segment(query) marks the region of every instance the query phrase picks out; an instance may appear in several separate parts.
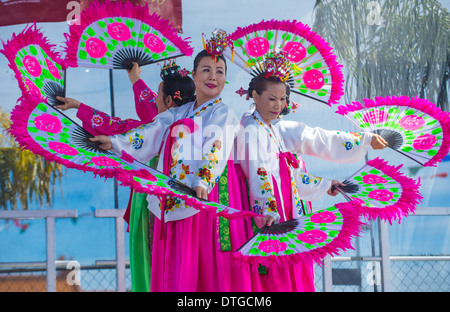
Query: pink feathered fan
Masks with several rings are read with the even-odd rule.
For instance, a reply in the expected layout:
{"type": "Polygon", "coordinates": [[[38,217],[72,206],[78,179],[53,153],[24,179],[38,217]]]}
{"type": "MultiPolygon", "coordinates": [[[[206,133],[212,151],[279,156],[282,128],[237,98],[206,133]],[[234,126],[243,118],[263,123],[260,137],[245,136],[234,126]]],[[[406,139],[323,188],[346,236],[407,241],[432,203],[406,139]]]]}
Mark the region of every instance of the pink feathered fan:
{"type": "Polygon", "coordinates": [[[69,67],[86,67],[126,69],[132,69],[132,62],[136,62],[141,66],[184,55],[191,56],[193,49],[186,40],[180,38],[175,28],[168,21],[163,19],[157,13],[149,14],[148,5],[142,6],[136,6],[130,3],[123,3],[119,1],[105,1],[101,3],[92,1],[89,7],[82,11],[80,25],[74,24],[70,26],[69,34],[66,34],[67,55],[66,59],[69,67]]]}
{"type": "Polygon", "coordinates": [[[228,36],[229,42],[233,45],[233,49],[227,48],[223,54],[243,69],[254,76],[263,72],[263,65],[270,51],[283,52],[290,64],[289,77],[287,81],[291,87],[291,91],[298,94],[329,105],[338,103],[343,93],[343,76],[341,70],[342,66],[337,63],[336,56],[332,54],[332,50],[326,41],[314,32],[306,25],[296,21],[265,20],[245,27],[240,27],[228,36]]]}
{"type": "Polygon", "coordinates": [[[420,182],[407,177],[399,170],[402,166],[397,167],[389,165],[387,161],[377,158],[369,161],[362,168],[344,181],[345,186],[338,186],[339,190],[347,200],[356,202],[361,208],[362,215],[370,219],[375,219],[378,217],[382,220],[387,220],[390,224],[395,218],[399,220],[409,214],[414,212],[422,197],[419,191],[420,182]]]}
{"type": "Polygon", "coordinates": [[[265,266],[294,264],[299,262],[316,263],[321,264],[321,260],[328,255],[338,255],[338,252],[353,248],[351,244],[352,238],[360,233],[363,224],[360,220],[358,207],[353,202],[341,203],[331,207],[284,222],[263,227],[250,239],[234,253],[234,257],[245,263],[256,264],[261,264],[265,266]]]}
{"type": "Polygon", "coordinates": [[[361,102],[354,102],[350,104],[339,106],[336,113],[344,116],[350,120],[354,125],[363,130],[377,133],[383,137],[388,143],[390,148],[424,166],[435,166],[449,153],[450,143],[450,120],[449,113],[441,110],[428,100],[403,96],[397,97],[393,96],[391,97],[378,97],[374,99],[365,99],[361,102]]]}
{"type": "Polygon", "coordinates": [[[17,35],[13,34],[12,38],[7,43],[3,43],[3,48],[0,52],[6,56],[9,62],[9,66],[14,72],[20,88],[22,92],[30,92],[40,97],[46,98],[51,105],[62,104],[56,98],[56,96],[65,96],[65,63],[61,58],[59,53],[55,51],[54,46],[49,43],[47,38],[37,29],[35,23],[17,35]]]}

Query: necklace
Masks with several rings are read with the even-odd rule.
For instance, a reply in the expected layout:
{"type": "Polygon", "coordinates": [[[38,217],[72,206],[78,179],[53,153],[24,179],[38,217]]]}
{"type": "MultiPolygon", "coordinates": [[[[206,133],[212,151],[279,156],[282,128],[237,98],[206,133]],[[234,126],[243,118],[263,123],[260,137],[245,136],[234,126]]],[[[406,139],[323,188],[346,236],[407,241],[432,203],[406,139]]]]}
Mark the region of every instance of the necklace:
{"type": "MultiPolygon", "coordinates": [[[[190,115],[188,118],[192,119],[197,116],[201,113],[205,111],[212,106],[221,102],[223,100],[220,98],[211,102],[206,105],[205,105],[199,110],[190,115]]],[[[191,107],[193,107],[195,105],[195,101],[194,104],[190,107],[189,108],[186,114],[187,117],[190,113],[191,107]]]]}
{"type": "Polygon", "coordinates": [[[252,115],[253,119],[261,126],[265,129],[269,136],[275,144],[275,145],[278,149],[281,153],[283,149],[281,144],[276,138],[273,132],[268,126],[268,125],[261,121],[259,119],[255,114],[253,111],[252,115]]]}

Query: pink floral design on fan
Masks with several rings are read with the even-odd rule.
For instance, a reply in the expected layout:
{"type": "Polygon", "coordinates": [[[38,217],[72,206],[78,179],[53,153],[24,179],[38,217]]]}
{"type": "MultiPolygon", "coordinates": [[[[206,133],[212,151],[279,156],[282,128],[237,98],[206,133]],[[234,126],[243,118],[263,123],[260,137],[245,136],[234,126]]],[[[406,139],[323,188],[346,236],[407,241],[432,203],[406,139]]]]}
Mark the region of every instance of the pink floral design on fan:
{"type": "Polygon", "coordinates": [[[107,28],[108,32],[112,39],[120,41],[125,41],[131,38],[131,34],[130,30],[124,23],[118,22],[113,22],[115,23],[108,24],[107,28]]]}
{"type": "Polygon", "coordinates": [[[363,182],[366,184],[378,184],[385,183],[388,181],[384,178],[373,174],[368,174],[363,177],[363,182]]]}
{"type": "Polygon", "coordinates": [[[94,156],[96,157],[92,157],[91,160],[94,164],[98,166],[113,167],[119,167],[120,165],[120,163],[108,157],[104,156],[94,156]]]}
{"type": "Polygon", "coordinates": [[[40,95],[41,93],[38,87],[31,81],[27,78],[25,78],[24,81],[24,83],[29,91],[32,93],[37,94],[35,95],[40,95]]]}
{"type": "Polygon", "coordinates": [[[92,38],[91,36],[86,42],[85,48],[87,53],[93,58],[100,58],[104,56],[106,54],[107,50],[106,44],[101,40],[97,38],[92,38]]]}
{"type": "Polygon", "coordinates": [[[324,84],[324,76],[319,70],[313,69],[310,70],[305,72],[303,76],[303,79],[305,84],[307,88],[317,90],[315,89],[320,89],[324,84]]]}
{"type": "Polygon", "coordinates": [[[316,244],[325,241],[328,236],[326,233],[320,230],[310,230],[296,236],[298,239],[305,243],[312,244],[316,244]]]}
{"type": "Polygon", "coordinates": [[[53,76],[57,79],[61,79],[61,76],[59,71],[55,65],[48,59],[45,59],[48,69],[53,76]]]}
{"type": "Polygon", "coordinates": [[[393,198],[393,194],[392,192],[388,190],[381,189],[379,190],[374,190],[369,192],[368,197],[379,201],[388,201],[392,199],[393,198]]]}
{"type": "Polygon", "coordinates": [[[258,57],[263,55],[267,53],[270,47],[270,45],[269,41],[265,38],[261,37],[257,37],[250,40],[246,43],[246,50],[248,55],[252,57],[258,57]]]}
{"type": "Polygon", "coordinates": [[[32,76],[37,77],[41,75],[42,73],[42,68],[38,60],[34,57],[27,55],[29,56],[25,56],[23,60],[23,63],[27,70],[32,76]]]}
{"type": "Polygon", "coordinates": [[[162,40],[156,36],[157,35],[147,33],[144,37],[144,45],[151,51],[155,53],[160,53],[164,51],[166,47],[165,46],[162,40]]]}
{"type": "Polygon", "coordinates": [[[49,148],[56,152],[60,154],[71,156],[74,156],[80,153],[74,148],[65,143],[57,142],[50,142],[49,144],[49,148]]]}
{"type": "Polygon", "coordinates": [[[273,252],[278,253],[282,251],[286,250],[287,246],[286,243],[278,241],[279,240],[272,240],[271,239],[261,242],[258,248],[262,251],[267,253],[271,253],[273,252]]]}
{"type": "Polygon", "coordinates": [[[300,43],[298,42],[290,41],[288,42],[287,42],[283,50],[286,54],[287,59],[293,62],[298,62],[305,58],[306,54],[306,50],[304,46],[300,43]]]}
{"type": "Polygon", "coordinates": [[[380,111],[376,110],[374,111],[366,112],[363,118],[363,121],[372,125],[373,125],[386,122],[388,118],[389,114],[384,111],[380,111]]]}
{"type": "Polygon", "coordinates": [[[60,133],[62,129],[62,125],[59,119],[55,116],[45,113],[35,118],[35,125],[39,130],[52,133],[55,134],[60,133]]]}
{"type": "Polygon", "coordinates": [[[404,129],[409,130],[416,130],[423,126],[425,124],[425,120],[422,117],[414,115],[407,115],[409,116],[405,116],[401,119],[399,123],[404,129]]]}
{"type": "Polygon", "coordinates": [[[335,221],[336,219],[336,215],[329,211],[323,211],[325,212],[316,213],[311,216],[311,222],[316,223],[330,223],[335,221]]]}
{"type": "Polygon", "coordinates": [[[425,134],[420,136],[413,141],[413,148],[417,150],[428,150],[432,148],[435,144],[437,140],[435,136],[430,134],[425,134]]]}

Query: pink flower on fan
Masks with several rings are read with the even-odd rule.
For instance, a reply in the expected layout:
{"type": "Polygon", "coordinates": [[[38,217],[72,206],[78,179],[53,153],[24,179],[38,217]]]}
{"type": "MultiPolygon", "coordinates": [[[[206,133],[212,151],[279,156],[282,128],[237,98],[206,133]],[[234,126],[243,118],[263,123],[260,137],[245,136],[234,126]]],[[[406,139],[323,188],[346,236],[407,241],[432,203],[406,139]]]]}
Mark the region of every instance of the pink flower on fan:
{"type": "Polygon", "coordinates": [[[102,57],[106,54],[107,50],[106,44],[101,40],[97,38],[93,38],[91,37],[86,41],[85,48],[90,57],[95,58],[100,58],[102,57]]]}
{"type": "Polygon", "coordinates": [[[304,46],[299,42],[289,41],[289,43],[288,41],[283,49],[286,54],[287,59],[291,61],[296,63],[302,60],[307,55],[306,50],[304,46]]]}
{"type": "Polygon", "coordinates": [[[74,156],[80,153],[74,148],[65,143],[57,142],[50,142],[49,144],[49,148],[57,153],[69,156],[74,156]]]}
{"type": "Polygon", "coordinates": [[[311,222],[316,223],[330,223],[335,221],[336,219],[336,215],[329,211],[326,211],[322,212],[316,213],[311,216],[311,222]]]}
{"type": "Polygon", "coordinates": [[[108,30],[108,34],[115,40],[121,41],[125,41],[131,38],[131,34],[130,30],[124,23],[118,22],[113,22],[115,23],[108,24],[107,28],[108,30]]]}
{"type": "Polygon", "coordinates": [[[366,184],[380,184],[385,183],[388,181],[384,178],[373,174],[368,174],[363,177],[363,182],[366,184]]]}
{"type": "Polygon", "coordinates": [[[308,244],[316,244],[325,241],[328,236],[326,233],[320,230],[310,230],[298,235],[297,238],[301,241],[308,244]]]}
{"type": "Polygon", "coordinates": [[[163,52],[164,50],[165,52],[166,47],[162,40],[153,34],[147,33],[144,37],[144,45],[151,51],[158,54],[163,52]]]}
{"type": "Polygon", "coordinates": [[[310,70],[304,73],[303,78],[305,84],[307,88],[315,90],[320,89],[324,84],[324,76],[319,70],[313,69],[310,70]]]}
{"type": "Polygon", "coordinates": [[[61,79],[61,76],[59,71],[55,65],[48,59],[45,59],[47,67],[51,74],[57,79],[61,79]]]}
{"type": "Polygon", "coordinates": [[[120,163],[108,157],[104,156],[94,156],[96,157],[92,157],[91,160],[94,164],[98,166],[113,167],[119,167],[120,165],[120,163]]]}
{"type": "Polygon", "coordinates": [[[42,73],[42,68],[37,59],[34,57],[28,55],[24,57],[23,62],[23,63],[30,75],[37,77],[41,75],[42,73]]]}
{"type": "Polygon", "coordinates": [[[423,126],[425,124],[425,120],[421,117],[414,115],[407,115],[409,116],[404,116],[400,121],[399,123],[404,129],[409,130],[416,130],[423,126]]]}
{"type": "Polygon", "coordinates": [[[374,190],[369,192],[368,197],[379,201],[388,201],[392,199],[393,198],[393,194],[391,191],[383,189],[379,189],[381,190],[374,190]]]}
{"type": "Polygon", "coordinates": [[[432,148],[435,144],[437,140],[435,136],[430,134],[424,134],[415,139],[413,143],[413,148],[417,150],[428,150],[432,148]]]}
{"type": "Polygon", "coordinates": [[[24,83],[29,91],[39,96],[41,93],[38,87],[31,81],[27,78],[25,78],[24,81],[24,83]]]}
{"type": "Polygon", "coordinates": [[[261,37],[257,37],[252,39],[247,42],[246,46],[246,50],[249,56],[254,57],[259,57],[267,53],[270,47],[270,45],[269,41],[265,38],[261,37]]]}
{"type": "Polygon", "coordinates": [[[62,129],[62,125],[59,119],[55,116],[45,113],[35,118],[35,125],[39,130],[52,133],[55,134],[60,133],[62,129]]]}
{"type": "Polygon", "coordinates": [[[272,240],[271,239],[261,242],[258,248],[262,251],[266,253],[278,253],[283,251],[287,249],[287,247],[286,243],[278,241],[279,240],[272,240]]]}

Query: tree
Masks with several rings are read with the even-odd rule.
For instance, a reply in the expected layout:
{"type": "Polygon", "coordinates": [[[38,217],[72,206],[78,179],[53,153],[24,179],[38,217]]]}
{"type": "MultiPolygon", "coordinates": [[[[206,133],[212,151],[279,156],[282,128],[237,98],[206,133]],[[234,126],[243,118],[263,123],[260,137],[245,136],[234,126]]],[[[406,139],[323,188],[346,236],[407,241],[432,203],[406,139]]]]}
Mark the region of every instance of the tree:
{"type": "Polygon", "coordinates": [[[325,0],[317,0],[314,11],[316,15],[312,29],[326,39],[334,49],[339,61],[346,66],[344,74],[346,79],[344,100],[347,103],[377,96],[397,95],[416,96],[428,99],[444,110],[449,110],[448,94],[450,53],[449,12],[440,5],[438,1],[430,0],[400,0],[378,1],[340,0],[335,1],[325,0]]]}
{"type": "Polygon", "coordinates": [[[34,198],[35,201],[41,208],[44,204],[51,205],[51,199],[54,193],[56,180],[60,182],[63,175],[62,166],[56,163],[47,161],[42,157],[34,154],[28,150],[24,150],[19,147],[15,141],[5,130],[9,128],[11,121],[8,113],[7,115],[0,106],[0,127],[3,131],[0,132],[0,209],[6,210],[10,209],[14,210],[18,208],[18,203],[23,210],[28,209],[34,198]]]}

